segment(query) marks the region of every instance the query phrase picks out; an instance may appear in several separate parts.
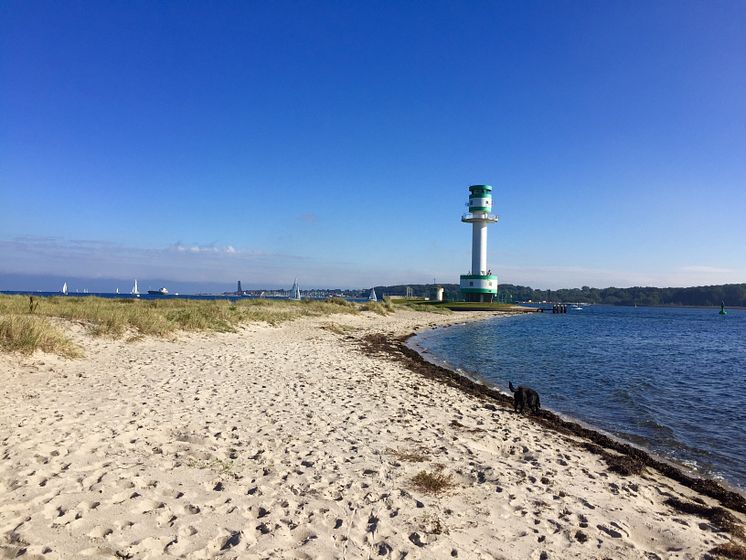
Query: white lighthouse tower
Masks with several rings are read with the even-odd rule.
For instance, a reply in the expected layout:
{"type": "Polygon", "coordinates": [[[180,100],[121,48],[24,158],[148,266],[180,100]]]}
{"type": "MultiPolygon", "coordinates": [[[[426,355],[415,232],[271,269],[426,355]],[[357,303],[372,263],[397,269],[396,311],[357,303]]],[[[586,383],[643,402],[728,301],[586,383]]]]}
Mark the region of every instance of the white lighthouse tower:
{"type": "Polygon", "coordinates": [[[487,224],[497,222],[499,218],[492,213],[492,187],[488,185],[473,185],[469,187],[470,195],[468,205],[468,212],[462,216],[461,221],[472,224],[472,264],[470,274],[460,276],[460,289],[466,301],[483,302],[491,302],[496,295],[498,285],[497,276],[492,274],[487,265],[487,224]]]}

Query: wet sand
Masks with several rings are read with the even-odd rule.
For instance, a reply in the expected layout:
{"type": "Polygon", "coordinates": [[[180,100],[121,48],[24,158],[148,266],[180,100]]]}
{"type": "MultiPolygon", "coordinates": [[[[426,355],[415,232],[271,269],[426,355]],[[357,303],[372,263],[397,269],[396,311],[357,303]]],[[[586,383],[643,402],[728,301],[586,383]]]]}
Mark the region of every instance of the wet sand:
{"type": "Polygon", "coordinates": [[[531,558],[701,558],[732,540],[741,544],[744,498],[709,482],[701,483],[589,430],[566,423],[547,412],[532,417],[515,414],[506,397],[427,362],[403,344],[413,330],[485,317],[479,312],[445,316],[400,311],[386,318],[371,313],[299,320],[278,326],[252,325],[232,334],[180,335],[176,341],[149,339],[133,343],[90,337],[76,324],[65,327],[84,349],[86,358],[69,361],[46,355],[0,357],[0,550],[6,557],[45,558],[531,558]],[[432,493],[417,485],[423,474],[449,483],[442,492],[432,493]]]}

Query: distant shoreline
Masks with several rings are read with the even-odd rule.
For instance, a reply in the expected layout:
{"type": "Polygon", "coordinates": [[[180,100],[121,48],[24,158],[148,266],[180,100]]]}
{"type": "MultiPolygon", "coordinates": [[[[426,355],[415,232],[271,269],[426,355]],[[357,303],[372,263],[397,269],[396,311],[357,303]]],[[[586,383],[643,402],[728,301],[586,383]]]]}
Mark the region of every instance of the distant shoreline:
{"type": "MultiPolygon", "coordinates": [[[[150,299],[176,299],[181,298],[185,299],[200,298],[223,299],[285,299],[279,296],[274,297],[270,296],[240,295],[217,293],[187,293],[155,294],[142,293],[138,295],[127,293],[104,292],[88,293],[70,293],[65,295],[60,292],[51,292],[24,290],[0,290],[1,295],[23,295],[43,297],[107,297],[150,299]]],[[[575,303],[580,303],[588,307],[593,306],[655,308],[666,308],[719,309],[720,305],[676,305],[672,304],[642,305],[637,306],[624,303],[601,303],[569,302],[550,302],[544,303],[530,302],[516,302],[514,306],[549,306],[557,304],[567,305],[575,303]]],[[[746,310],[746,306],[725,305],[725,310],[746,310]]],[[[364,301],[367,298],[344,298],[364,301]]],[[[323,300],[327,298],[307,298],[323,300]]]]}

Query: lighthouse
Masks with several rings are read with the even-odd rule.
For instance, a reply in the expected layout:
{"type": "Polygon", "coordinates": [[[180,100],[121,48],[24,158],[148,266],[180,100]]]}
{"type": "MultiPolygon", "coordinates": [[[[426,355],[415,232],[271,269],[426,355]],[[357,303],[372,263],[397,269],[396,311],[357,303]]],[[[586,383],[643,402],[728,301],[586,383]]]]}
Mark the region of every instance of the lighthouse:
{"type": "Polygon", "coordinates": [[[462,222],[472,224],[472,262],[470,274],[460,275],[460,289],[466,301],[479,302],[491,302],[496,295],[498,285],[497,276],[492,274],[487,265],[487,225],[498,221],[498,217],[492,214],[492,187],[488,185],[471,185],[469,189],[468,213],[464,214],[461,219],[462,222]]]}

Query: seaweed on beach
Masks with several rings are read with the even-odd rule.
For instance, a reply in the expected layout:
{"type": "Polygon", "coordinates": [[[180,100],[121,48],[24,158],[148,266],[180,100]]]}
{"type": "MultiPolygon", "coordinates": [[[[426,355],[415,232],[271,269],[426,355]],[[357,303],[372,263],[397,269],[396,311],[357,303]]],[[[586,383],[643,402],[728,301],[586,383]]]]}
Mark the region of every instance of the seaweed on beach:
{"type": "Polygon", "coordinates": [[[710,550],[710,553],[715,555],[721,557],[733,560],[746,560],[746,547],[731,541],[727,543],[719,545],[710,550]]]}
{"type": "Polygon", "coordinates": [[[707,519],[715,529],[720,532],[727,532],[734,536],[741,538],[746,537],[743,527],[734,516],[722,507],[710,507],[703,504],[681,500],[672,496],[663,503],[682,513],[693,515],[707,519]]]}
{"type": "Polygon", "coordinates": [[[586,442],[581,445],[595,454],[600,455],[607,465],[609,470],[623,476],[636,475],[641,474],[645,466],[643,462],[637,458],[626,455],[621,455],[617,453],[612,453],[600,446],[590,442],[586,442]]]}
{"type": "Polygon", "coordinates": [[[363,337],[361,341],[361,348],[366,354],[370,355],[389,356],[397,359],[401,359],[400,352],[400,345],[395,341],[383,334],[376,333],[363,337]]]}
{"type": "MultiPolygon", "coordinates": [[[[701,494],[717,500],[722,506],[741,513],[746,513],[746,498],[740,493],[730,490],[713,480],[697,478],[668,463],[654,458],[647,452],[570,421],[564,420],[555,414],[545,410],[528,416],[530,420],[556,432],[583,439],[597,445],[589,450],[602,456],[611,470],[620,474],[639,472],[643,466],[654,469],[665,476],[701,494]]],[[[505,409],[512,408],[512,398],[491,387],[468,378],[456,372],[427,361],[414,350],[406,346],[406,341],[411,335],[393,339],[384,335],[378,334],[363,338],[363,349],[370,354],[387,354],[394,359],[401,360],[407,368],[428,378],[459,389],[482,400],[487,408],[498,405],[505,409]]]]}

